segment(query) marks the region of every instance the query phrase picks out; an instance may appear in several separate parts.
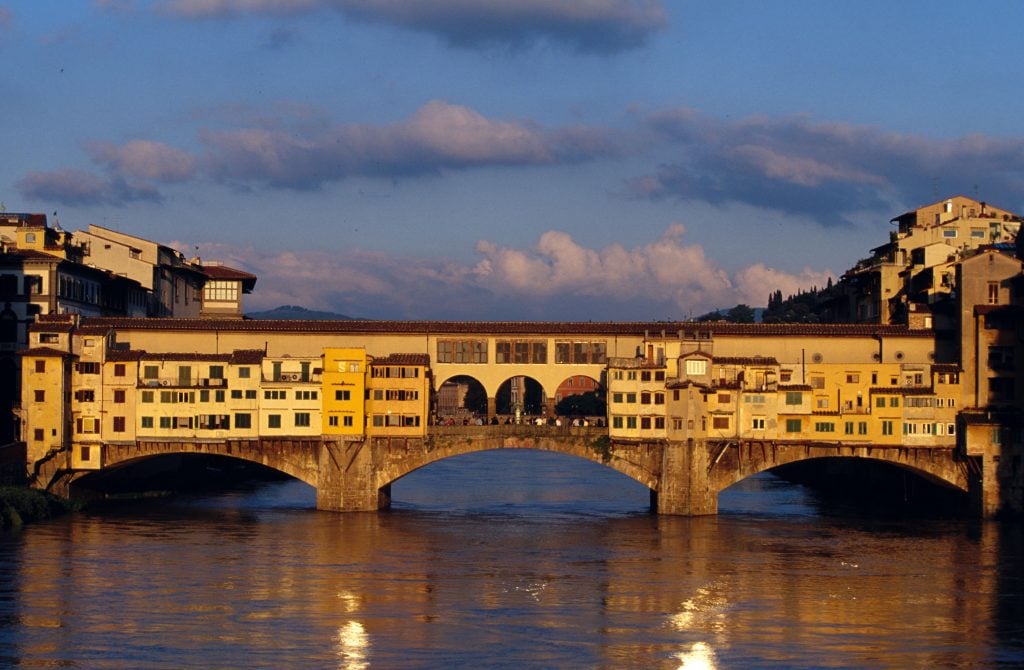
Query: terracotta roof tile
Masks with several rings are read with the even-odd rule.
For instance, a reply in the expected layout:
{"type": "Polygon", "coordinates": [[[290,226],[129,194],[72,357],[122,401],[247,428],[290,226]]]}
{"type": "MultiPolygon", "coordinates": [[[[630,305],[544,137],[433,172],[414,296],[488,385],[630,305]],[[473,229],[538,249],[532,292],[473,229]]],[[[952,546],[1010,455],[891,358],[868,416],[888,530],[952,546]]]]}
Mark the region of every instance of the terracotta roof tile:
{"type": "Polygon", "coordinates": [[[385,357],[372,360],[370,365],[389,365],[426,366],[430,366],[430,357],[428,354],[408,353],[392,353],[385,357]]]}
{"type": "Polygon", "coordinates": [[[277,320],[178,319],[95,317],[82,320],[91,325],[107,325],[120,330],[146,330],[187,331],[206,330],[268,332],[353,333],[379,333],[384,332],[445,335],[468,333],[486,335],[526,334],[580,336],[648,335],[657,337],[663,330],[667,337],[677,337],[680,330],[690,337],[698,332],[719,335],[835,337],[864,336],[893,336],[931,338],[935,334],[930,330],[911,330],[903,326],[893,326],[858,324],[754,324],[671,322],[530,322],[522,321],[404,321],[348,320],[337,321],[277,320]]]}

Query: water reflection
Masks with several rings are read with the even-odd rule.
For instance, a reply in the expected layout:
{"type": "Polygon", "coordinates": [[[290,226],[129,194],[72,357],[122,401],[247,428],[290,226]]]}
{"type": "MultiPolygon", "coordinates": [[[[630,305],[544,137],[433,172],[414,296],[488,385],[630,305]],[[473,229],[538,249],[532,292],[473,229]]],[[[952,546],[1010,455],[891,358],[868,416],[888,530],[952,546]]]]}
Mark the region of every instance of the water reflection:
{"type": "Polygon", "coordinates": [[[313,510],[312,491],[300,484],[286,483],[243,492],[122,508],[46,523],[0,540],[0,666],[64,665],[93,668],[156,667],[430,668],[435,667],[581,668],[878,667],[1012,667],[1022,664],[1021,528],[945,521],[916,522],[821,516],[803,492],[770,479],[754,480],[724,495],[719,517],[688,519],[648,515],[646,494],[618,476],[593,479],[589,488],[567,476],[559,460],[478,460],[431,471],[395,487],[396,509],[392,513],[339,515],[313,510]],[[501,489],[518,486],[515,496],[503,497],[501,489]]]}

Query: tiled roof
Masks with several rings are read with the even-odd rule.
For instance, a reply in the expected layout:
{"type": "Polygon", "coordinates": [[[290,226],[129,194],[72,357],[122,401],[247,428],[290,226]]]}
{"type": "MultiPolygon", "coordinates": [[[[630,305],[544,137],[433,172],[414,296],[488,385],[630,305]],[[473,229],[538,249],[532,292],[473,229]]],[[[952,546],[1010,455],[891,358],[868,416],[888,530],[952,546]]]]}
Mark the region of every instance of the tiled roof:
{"type": "Polygon", "coordinates": [[[778,390],[783,391],[812,391],[813,389],[810,385],[802,384],[786,384],[788,385],[778,384],[778,390]]]}
{"type": "Polygon", "coordinates": [[[265,356],[265,352],[262,350],[236,350],[232,352],[230,363],[235,364],[260,364],[265,356]]]}
{"type": "Polygon", "coordinates": [[[21,351],[20,356],[53,357],[61,357],[74,355],[68,352],[62,351],[49,347],[36,347],[21,351]]]}
{"type": "Polygon", "coordinates": [[[932,370],[936,372],[957,373],[962,371],[959,364],[932,364],[932,370]]]}
{"type": "Polygon", "coordinates": [[[202,271],[208,278],[216,280],[237,280],[241,281],[250,280],[256,280],[256,276],[247,272],[222,265],[202,265],[202,271]]]}
{"type": "Polygon", "coordinates": [[[382,358],[377,358],[371,361],[371,365],[388,365],[425,366],[430,366],[430,357],[428,354],[408,353],[394,353],[382,358]]]}
{"type": "Polygon", "coordinates": [[[767,357],[756,356],[752,357],[713,357],[713,363],[717,365],[737,365],[760,366],[779,366],[779,362],[773,357],[767,357]]]}
{"type": "Polygon", "coordinates": [[[855,324],[756,324],[668,322],[549,322],[505,321],[399,321],[355,320],[326,321],[312,320],[249,320],[94,317],[83,319],[83,323],[109,326],[119,330],[199,331],[206,330],[264,332],[351,333],[375,333],[511,335],[515,334],[612,336],[616,335],[657,336],[664,331],[666,337],[677,338],[679,330],[689,337],[698,332],[718,335],[830,337],[873,336],[890,336],[932,338],[935,334],[930,330],[911,330],[903,326],[855,324]]]}
{"type": "Polygon", "coordinates": [[[140,360],[146,356],[146,352],[142,350],[110,350],[106,356],[106,360],[111,362],[132,361],[136,361],[140,360]]]}
{"type": "Polygon", "coordinates": [[[926,387],[909,386],[911,387],[870,387],[869,392],[875,394],[898,395],[935,395],[934,388],[926,387]]]}

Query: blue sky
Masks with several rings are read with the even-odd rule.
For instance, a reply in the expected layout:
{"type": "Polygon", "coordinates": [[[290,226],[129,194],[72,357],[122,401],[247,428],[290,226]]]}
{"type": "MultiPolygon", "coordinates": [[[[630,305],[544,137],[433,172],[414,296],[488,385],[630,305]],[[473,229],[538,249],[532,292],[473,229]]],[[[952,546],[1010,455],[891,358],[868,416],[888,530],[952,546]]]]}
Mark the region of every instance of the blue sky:
{"type": "Polygon", "coordinates": [[[293,303],[367,318],[648,320],[685,318],[740,302],[763,306],[770,292],[822,285],[887,240],[892,216],[958,193],[1024,213],[1024,136],[1020,120],[1024,75],[1018,32],[1024,21],[1024,4],[1004,1],[965,3],[905,2],[571,0],[0,0],[0,130],[6,159],[0,162],[0,200],[9,211],[57,212],[61,227],[109,226],[254,272],[260,278],[247,306],[255,310],[293,303]]]}

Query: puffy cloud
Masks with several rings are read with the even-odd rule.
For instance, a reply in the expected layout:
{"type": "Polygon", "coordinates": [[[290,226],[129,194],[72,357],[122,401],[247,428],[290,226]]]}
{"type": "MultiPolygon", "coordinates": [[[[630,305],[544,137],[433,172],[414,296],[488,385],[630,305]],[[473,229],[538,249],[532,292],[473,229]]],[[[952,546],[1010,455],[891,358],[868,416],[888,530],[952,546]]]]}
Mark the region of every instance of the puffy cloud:
{"type": "Polygon", "coordinates": [[[838,123],[815,123],[805,116],[780,118],[754,117],[736,122],[713,120],[686,108],[661,111],[642,120],[650,142],[667,147],[668,160],[651,173],[627,180],[627,192],[634,197],[654,199],[670,197],[720,204],[733,202],[809,216],[826,225],[846,223],[857,212],[886,212],[920,204],[920,194],[934,192],[933,176],[944,175],[943,192],[965,192],[974,184],[983,183],[991,200],[1017,200],[1024,166],[1024,140],[970,136],[946,141],[883,131],[875,127],[838,123]]]}
{"type": "Polygon", "coordinates": [[[328,9],[336,10],[351,18],[428,33],[436,36],[455,47],[476,48],[497,45],[521,46],[539,40],[566,44],[582,52],[610,53],[640,46],[667,24],[666,13],[660,0],[434,0],[427,2],[416,0],[165,0],[159,5],[163,11],[184,18],[195,19],[253,14],[296,14],[328,9]]]}
{"type": "Polygon", "coordinates": [[[226,131],[205,131],[200,136],[209,149],[207,165],[216,177],[232,182],[256,181],[279,187],[309,189],[354,175],[395,177],[436,173],[443,170],[496,165],[532,165],[579,161],[610,154],[613,150],[611,138],[581,127],[550,132],[530,123],[490,119],[469,108],[436,100],[427,103],[406,121],[386,126],[348,124],[324,127],[317,125],[291,129],[255,127],[226,131]]]}
{"type": "Polygon", "coordinates": [[[105,179],[84,171],[67,169],[47,172],[31,172],[16,184],[21,196],[68,205],[103,205],[120,206],[137,201],[160,201],[160,195],[153,187],[144,184],[130,183],[119,176],[105,179]]]}
{"type": "Polygon", "coordinates": [[[183,181],[193,176],[195,165],[195,159],[187,153],[158,142],[145,140],[133,140],[121,146],[116,146],[108,143],[92,142],[87,145],[87,150],[94,161],[105,165],[113,172],[126,177],[142,178],[155,181],[172,182],[183,181]]]}
{"type": "MultiPolygon", "coordinates": [[[[364,251],[337,253],[330,250],[275,252],[217,244],[200,245],[203,258],[220,260],[259,275],[258,289],[247,303],[251,311],[292,303],[364,318],[606,320],[681,319],[735,304],[765,305],[769,292],[779,288],[786,295],[826,282],[831,273],[806,270],[796,276],[758,264],[740,271],[732,278],[707,256],[699,245],[685,244],[685,227],[674,223],[656,241],[630,248],[616,243],[601,249],[586,248],[561,231],[546,231],[531,249],[516,249],[480,240],[476,248],[480,258],[474,265],[364,251]]],[[[185,248],[192,245],[171,242],[171,246],[185,248]]]]}

